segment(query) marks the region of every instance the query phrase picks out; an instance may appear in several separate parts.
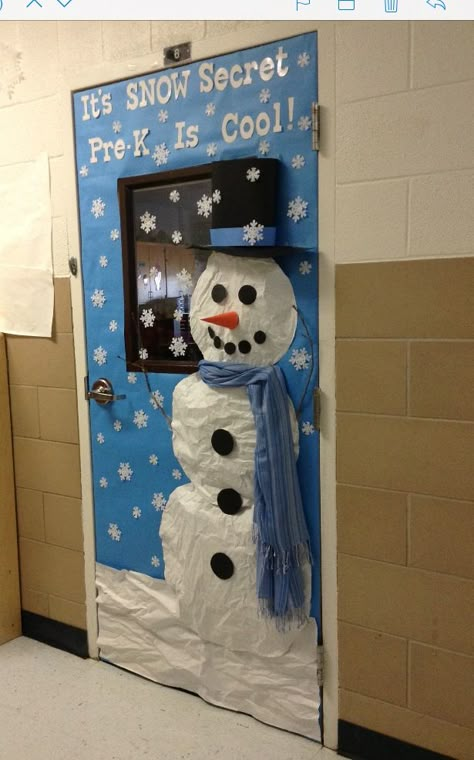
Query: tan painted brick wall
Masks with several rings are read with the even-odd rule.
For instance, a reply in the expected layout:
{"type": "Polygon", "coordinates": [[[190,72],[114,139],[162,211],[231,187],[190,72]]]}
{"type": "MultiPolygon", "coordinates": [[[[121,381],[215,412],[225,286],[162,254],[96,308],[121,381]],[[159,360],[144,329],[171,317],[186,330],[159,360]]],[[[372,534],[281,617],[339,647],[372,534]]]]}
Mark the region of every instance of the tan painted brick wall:
{"type": "Polygon", "coordinates": [[[10,413],[6,345],[6,340],[4,335],[0,332],[0,645],[20,635],[21,631],[19,575],[17,541],[17,524],[15,512],[15,495],[10,413]]]}
{"type": "Polygon", "coordinates": [[[465,760],[473,756],[474,738],[471,695],[474,691],[474,428],[472,400],[474,381],[474,258],[339,265],[336,278],[337,390],[338,567],[341,719],[465,760]],[[462,305],[459,319],[452,314],[462,305]]]}
{"type": "Polygon", "coordinates": [[[473,758],[474,736],[472,723],[474,600],[474,300],[474,217],[472,213],[474,174],[474,23],[337,23],[336,27],[336,214],[335,227],[337,272],[336,322],[337,477],[340,693],[340,718],[459,759],[473,758]]]}
{"type": "Polygon", "coordinates": [[[76,392],[69,278],[56,278],[53,335],[52,339],[44,339],[9,336],[7,340],[12,416],[21,583],[23,609],[85,629],[86,625],[78,434],[76,392]]]}

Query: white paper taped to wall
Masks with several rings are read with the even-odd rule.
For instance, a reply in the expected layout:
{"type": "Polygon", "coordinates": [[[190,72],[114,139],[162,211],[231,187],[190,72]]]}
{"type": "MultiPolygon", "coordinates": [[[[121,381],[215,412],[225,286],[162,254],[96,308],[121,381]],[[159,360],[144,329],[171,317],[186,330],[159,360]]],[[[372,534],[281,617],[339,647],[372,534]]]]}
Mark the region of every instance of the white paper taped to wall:
{"type": "Polygon", "coordinates": [[[42,153],[33,162],[0,168],[0,332],[18,335],[45,337],[51,336],[54,301],[54,292],[52,274],[51,211],[48,154],[42,153]]]}

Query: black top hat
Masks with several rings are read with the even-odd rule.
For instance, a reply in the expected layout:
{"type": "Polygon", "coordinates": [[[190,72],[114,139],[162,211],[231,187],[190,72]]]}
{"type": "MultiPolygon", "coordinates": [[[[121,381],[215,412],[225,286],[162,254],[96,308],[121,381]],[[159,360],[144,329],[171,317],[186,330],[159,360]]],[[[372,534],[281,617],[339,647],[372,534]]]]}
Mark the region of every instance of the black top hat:
{"type": "Polygon", "coordinates": [[[211,245],[221,247],[266,247],[275,245],[276,235],[276,207],[278,160],[252,157],[217,162],[212,165],[212,196],[213,200],[211,236],[211,245]]]}

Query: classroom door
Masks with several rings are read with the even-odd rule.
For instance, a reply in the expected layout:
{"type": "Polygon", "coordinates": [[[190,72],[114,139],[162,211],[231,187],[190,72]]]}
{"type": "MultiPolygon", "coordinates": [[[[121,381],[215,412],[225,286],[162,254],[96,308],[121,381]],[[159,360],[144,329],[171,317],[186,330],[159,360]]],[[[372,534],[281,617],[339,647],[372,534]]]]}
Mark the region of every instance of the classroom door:
{"type": "Polygon", "coordinates": [[[317,645],[320,640],[319,436],[313,415],[313,392],[318,384],[317,154],[313,144],[313,112],[317,97],[317,34],[310,33],[74,93],[77,177],[79,200],[93,470],[100,657],[163,684],[192,690],[214,704],[245,712],[272,724],[319,740],[320,691],[317,681],[317,645]],[[304,577],[308,617],[305,624],[280,631],[272,620],[259,617],[255,595],[255,546],[252,539],[253,498],[237,458],[256,449],[255,426],[243,387],[229,394],[206,387],[189,370],[204,339],[193,341],[193,306],[202,298],[207,277],[216,311],[235,315],[206,328],[205,337],[227,362],[231,350],[249,365],[261,346],[279,345],[276,354],[292,404],[291,416],[299,482],[314,562],[304,577]],[[249,197],[265,176],[264,159],[277,159],[275,241],[270,241],[255,209],[244,226],[230,224],[233,246],[244,248],[239,257],[223,242],[216,257],[199,245],[193,260],[188,258],[193,236],[211,224],[223,194],[207,186],[214,162],[248,160],[245,176],[249,197]],[[235,343],[219,336],[236,327],[231,320],[251,306],[261,314],[256,330],[235,343]],[[201,463],[199,434],[213,424],[219,434],[201,463]],[[221,299],[236,297],[228,283],[246,282],[233,306],[220,308],[221,299]],[[230,477],[234,466],[232,488],[216,487],[218,477],[230,477]],[[258,258],[258,246],[264,242],[264,259],[258,258]],[[131,276],[129,255],[132,248],[135,257],[131,276]]]}

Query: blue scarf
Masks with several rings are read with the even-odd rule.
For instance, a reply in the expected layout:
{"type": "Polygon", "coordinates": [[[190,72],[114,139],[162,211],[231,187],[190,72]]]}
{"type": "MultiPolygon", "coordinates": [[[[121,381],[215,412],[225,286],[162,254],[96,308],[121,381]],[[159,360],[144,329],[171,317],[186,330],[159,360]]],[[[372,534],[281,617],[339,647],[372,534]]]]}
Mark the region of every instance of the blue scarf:
{"type": "Polygon", "coordinates": [[[311,561],[309,536],[304,515],[293,447],[287,391],[283,374],[278,366],[253,367],[243,364],[232,364],[201,361],[198,366],[201,379],[210,386],[225,387],[235,387],[246,386],[256,426],[255,475],[255,495],[253,536],[257,549],[257,596],[261,613],[276,619],[277,628],[284,631],[293,620],[301,624],[306,620],[304,585],[301,564],[307,560],[311,561]]]}

